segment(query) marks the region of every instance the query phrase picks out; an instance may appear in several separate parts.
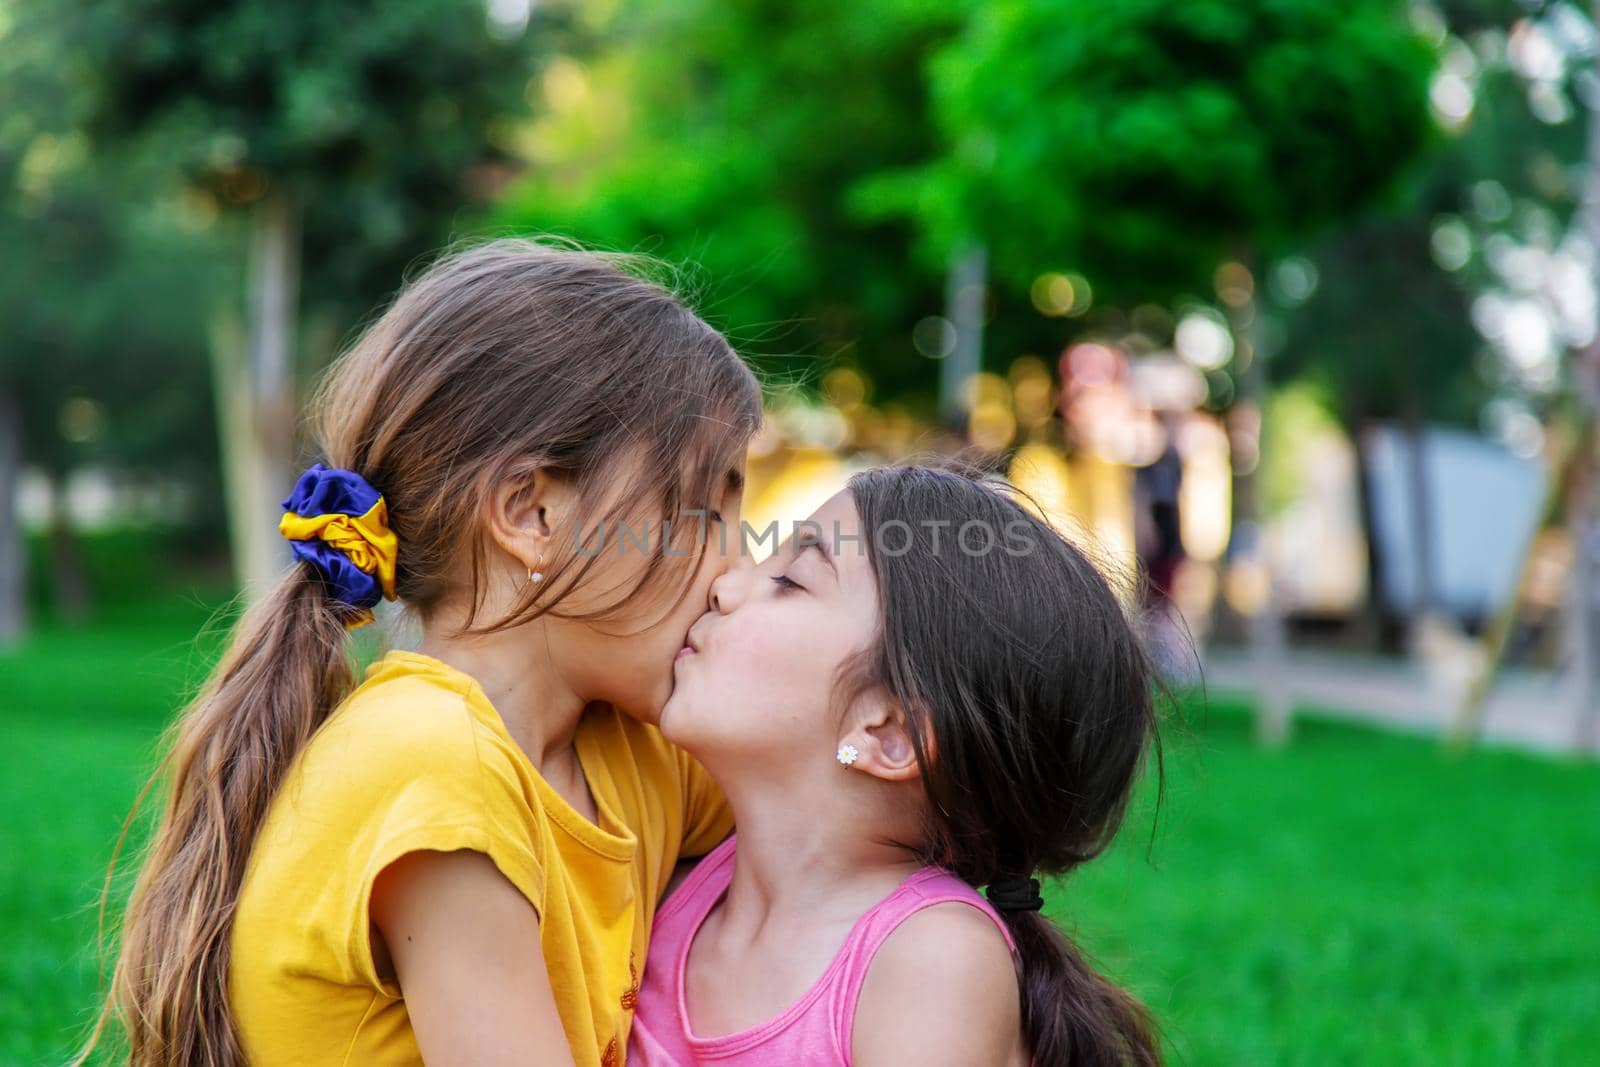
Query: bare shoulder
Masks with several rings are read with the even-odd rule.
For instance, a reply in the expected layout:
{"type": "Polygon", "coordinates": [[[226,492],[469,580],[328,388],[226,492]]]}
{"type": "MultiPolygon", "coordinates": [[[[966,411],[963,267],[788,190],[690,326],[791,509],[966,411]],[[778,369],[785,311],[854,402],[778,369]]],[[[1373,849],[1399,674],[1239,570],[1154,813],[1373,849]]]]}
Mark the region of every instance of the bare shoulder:
{"type": "Polygon", "coordinates": [[[1004,936],[988,916],[969,904],[950,902],[927,907],[908,918],[888,938],[873,959],[858,1003],[852,1040],[853,1060],[864,1067],[880,1064],[1021,1065],[1028,1061],[1021,1034],[1020,999],[1016,967],[1004,936]]]}

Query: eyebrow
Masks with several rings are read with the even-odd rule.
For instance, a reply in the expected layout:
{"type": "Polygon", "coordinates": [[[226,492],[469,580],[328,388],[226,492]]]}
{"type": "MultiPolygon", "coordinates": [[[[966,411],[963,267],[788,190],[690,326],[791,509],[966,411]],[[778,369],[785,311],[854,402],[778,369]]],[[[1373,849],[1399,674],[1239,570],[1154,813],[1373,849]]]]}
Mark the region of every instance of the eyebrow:
{"type": "Polygon", "coordinates": [[[727,472],[726,481],[726,487],[729,492],[740,492],[744,488],[745,480],[744,476],[738,469],[731,469],[727,472]]]}
{"type": "Polygon", "coordinates": [[[796,545],[795,558],[808,549],[815,549],[823,559],[833,574],[835,581],[839,580],[838,570],[834,560],[821,539],[811,532],[807,526],[808,536],[797,538],[796,545]]]}

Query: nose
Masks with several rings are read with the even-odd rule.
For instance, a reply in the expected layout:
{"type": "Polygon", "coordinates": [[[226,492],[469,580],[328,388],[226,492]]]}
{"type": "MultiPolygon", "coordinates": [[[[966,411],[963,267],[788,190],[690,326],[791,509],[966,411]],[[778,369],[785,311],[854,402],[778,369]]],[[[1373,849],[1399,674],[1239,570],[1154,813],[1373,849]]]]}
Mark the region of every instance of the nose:
{"type": "Polygon", "coordinates": [[[744,589],[753,566],[747,557],[741,554],[730,566],[715,578],[709,587],[708,604],[710,610],[719,614],[726,614],[732,611],[742,599],[744,589]]]}

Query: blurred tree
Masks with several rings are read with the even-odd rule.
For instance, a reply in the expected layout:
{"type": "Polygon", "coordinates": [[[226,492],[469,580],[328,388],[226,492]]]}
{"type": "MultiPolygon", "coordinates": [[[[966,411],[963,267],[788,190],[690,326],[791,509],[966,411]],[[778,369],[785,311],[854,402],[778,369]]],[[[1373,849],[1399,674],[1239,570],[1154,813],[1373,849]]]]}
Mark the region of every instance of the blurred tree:
{"type": "MultiPolygon", "coordinates": [[[[1600,632],[1600,494],[1596,490],[1596,471],[1600,458],[1596,456],[1592,428],[1600,417],[1600,330],[1595,330],[1575,355],[1572,373],[1573,391],[1583,425],[1581,490],[1569,504],[1569,523],[1575,551],[1572,601],[1568,613],[1568,645],[1573,653],[1572,667],[1577,680],[1572,698],[1577,714],[1576,742],[1582,751],[1593,751],[1600,742],[1600,632]]],[[[1600,290],[1600,94],[1595,93],[1593,60],[1596,26],[1600,24],[1600,0],[1590,4],[1588,32],[1590,90],[1587,96],[1587,144],[1578,227],[1589,254],[1589,277],[1591,300],[1600,290]]]]}
{"type": "Polygon", "coordinates": [[[935,107],[950,150],[929,168],[883,179],[875,187],[886,206],[896,202],[916,212],[929,256],[940,262],[974,238],[987,245],[995,273],[1025,288],[1045,269],[1083,269],[1101,299],[1124,306],[1183,295],[1209,296],[1217,264],[1295,247],[1320,229],[1368,205],[1429,140],[1428,81],[1435,62],[1432,48],[1407,25],[1398,0],[1198,0],[1182,5],[1136,0],[1110,5],[1077,0],[1004,0],[980,8],[963,36],[936,55],[932,67],[935,107]]]}
{"type": "MultiPolygon", "coordinates": [[[[1269,286],[1275,318],[1283,325],[1282,353],[1268,364],[1275,381],[1313,381],[1322,386],[1359,449],[1372,422],[1397,421],[1411,439],[1411,523],[1427,535],[1414,538],[1413,572],[1419,580],[1410,615],[1413,636],[1437,605],[1434,524],[1427,508],[1425,425],[1479,426],[1489,402],[1505,385],[1491,351],[1475,329],[1468,309],[1482,280],[1469,265],[1473,243],[1467,223],[1480,206],[1504,222],[1513,203],[1533,196],[1561,216],[1571,212],[1570,184],[1555,159],[1581,156],[1581,130],[1539,122],[1527,107],[1521,82],[1497,57],[1504,51],[1504,19],[1519,9],[1515,3],[1449,4],[1435,28],[1445,58],[1434,92],[1452,111],[1439,117],[1451,131],[1390,206],[1320,239],[1303,250],[1320,279],[1311,298],[1277,282],[1269,286]]],[[[1370,547],[1370,605],[1380,616],[1383,642],[1392,646],[1402,630],[1379,596],[1384,558],[1369,515],[1363,514],[1370,547]]],[[[1302,269],[1293,261],[1279,269],[1302,269]]]]}
{"type": "MultiPolygon", "coordinates": [[[[23,423],[19,379],[24,360],[21,345],[12,340],[10,329],[0,332],[0,648],[17,642],[27,626],[26,604],[25,557],[18,506],[23,462],[22,447],[23,423]]],[[[0,125],[0,248],[16,248],[15,206],[17,186],[26,149],[35,131],[35,123],[27,120],[25,112],[23,120],[12,117],[0,125]]],[[[11,36],[11,28],[0,21],[0,101],[11,102],[26,99],[31,65],[21,59],[11,36]]]]}
{"type": "MultiPolygon", "coordinates": [[[[1591,748],[1600,736],[1600,454],[1595,453],[1600,412],[1600,332],[1595,303],[1600,290],[1600,82],[1595,58],[1600,49],[1600,5],[1528,0],[1502,14],[1508,31],[1479,35],[1499,47],[1483,66],[1514,82],[1524,108],[1511,110],[1524,128],[1543,127],[1541,136],[1526,137],[1474,186],[1470,209],[1452,222],[1470,241],[1463,274],[1478,286],[1473,318],[1492,349],[1501,394],[1488,411],[1491,430],[1525,450],[1541,446],[1553,466],[1546,511],[1563,521],[1573,560],[1559,627],[1559,657],[1568,674],[1567,697],[1575,713],[1577,745],[1591,748]]],[[[1520,596],[1534,570],[1535,541],[1530,537],[1519,590],[1485,634],[1485,666],[1460,710],[1453,734],[1460,744],[1476,736],[1482,707],[1518,611],[1520,596]]]]}
{"type": "Polygon", "coordinates": [[[217,270],[211,246],[171,198],[153,200],[152,160],[132,155],[115,171],[97,167],[73,122],[76,85],[62,69],[36,21],[6,24],[0,56],[0,96],[17,104],[0,124],[0,305],[0,640],[16,638],[23,620],[22,552],[16,507],[18,482],[23,463],[44,473],[51,488],[50,581],[58,614],[71,618],[87,610],[90,593],[79,561],[64,492],[70,471],[90,462],[128,473],[207,486],[214,472],[215,448],[205,370],[203,323],[193,305],[206,299],[217,270]]]}
{"type": "Polygon", "coordinates": [[[863,175],[924,160],[935,147],[921,65],[933,47],[953,34],[966,5],[955,1],[867,0],[798,6],[769,0],[732,5],[702,0],[630,0],[593,31],[600,46],[551,67],[545,78],[546,113],[526,141],[533,165],[528,180],[513,189],[491,226],[560,231],[609,247],[640,249],[699,266],[711,284],[697,302],[758,363],[780,378],[810,378],[804,361],[815,357],[852,363],[868,371],[878,393],[930,410],[929,360],[913,345],[912,324],[939,306],[940,275],[911,264],[912,228],[906,219],[868,219],[854,205],[850,192],[863,175]]]}
{"type": "MultiPolygon", "coordinates": [[[[932,67],[935,108],[950,149],[927,168],[881,178],[870,193],[881,209],[914,212],[930,256],[957,263],[984,247],[995,275],[1021,288],[1047,270],[1081,269],[1100,299],[1123,305],[1219,294],[1232,307],[1242,415],[1258,411],[1263,392],[1263,353],[1253,297],[1261,264],[1373,202],[1430,140],[1428,93],[1435,52],[1407,23],[1405,5],[1395,0],[1195,0],[1181,5],[1156,0],[1002,0],[979,9],[962,37],[938,54],[932,67]],[[1222,275],[1217,267],[1231,261],[1243,266],[1222,275]]],[[[1252,642],[1262,653],[1262,736],[1279,740],[1287,729],[1287,708],[1273,681],[1280,628],[1269,594],[1252,619],[1252,642]]],[[[1249,448],[1235,484],[1235,562],[1260,556],[1249,448]]]]}
{"type": "MultiPolygon", "coordinates": [[[[95,151],[124,144],[166,153],[204,203],[245,222],[249,295],[242,318],[230,299],[213,318],[212,349],[236,569],[248,587],[272,580],[287,558],[275,534],[278,504],[293,479],[299,308],[321,309],[344,321],[398,283],[402,266],[436,242],[475,184],[493,183],[497,131],[520,104],[537,54],[526,31],[531,5],[424,0],[401,4],[346,0],[288,4],[256,0],[196,4],[183,0],[135,0],[77,5],[20,0],[18,7],[53,27],[60,57],[91,88],[86,126],[95,151]]],[[[322,329],[325,346],[340,328],[322,329]]]]}
{"type": "MultiPolygon", "coordinates": [[[[1475,369],[1473,357],[1480,347],[1468,315],[1466,294],[1429,256],[1429,216],[1423,212],[1363,219],[1309,249],[1322,281],[1306,304],[1283,315],[1284,339],[1268,366],[1274,381],[1310,381],[1320,386],[1363,458],[1368,431],[1378,422],[1397,421],[1409,436],[1410,520],[1417,532],[1411,566],[1418,583],[1409,609],[1413,637],[1437,605],[1437,538],[1430,510],[1424,429],[1430,424],[1475,425],[1490,391],[1475,369]]],[[[1362,520],[1369,552],[1368,608],[1379,618],[1378,634],[1386,645],[1393,643],[1401,620],[1385,607],[1380,580],[1387,565],[1373,524],[1363,461],[1357,469],[1362,486],[1362,520]]]]}
{"type": "Polygon", "coordinates": [[[11,251],[0,263],[0,321],[4,321],[6,392],[19,403],[21,457],[47,477],[50,491],[49,581],[58,615],[69,620],[83,617],[91,596],[80,562],[67,501],[68,475],[88,464],[204,491],[215,478],[216,444],[206,372],[204,321],[187,300],[203,301],[214,288],[216,262],[199,240],[130,203],[80,170],[53,174],[48,200],[0,216],[0,237],[11,251]]]}

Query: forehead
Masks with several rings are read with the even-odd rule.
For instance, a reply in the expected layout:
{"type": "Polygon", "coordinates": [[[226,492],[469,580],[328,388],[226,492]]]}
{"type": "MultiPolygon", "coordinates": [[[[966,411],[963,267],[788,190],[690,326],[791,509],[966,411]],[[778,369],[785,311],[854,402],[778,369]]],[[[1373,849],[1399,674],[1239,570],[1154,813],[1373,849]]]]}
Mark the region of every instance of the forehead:
{"type": "MultiPolygon", "coordinates": [[[[859,529],[860,519],[852,496],[848,490],[839,490],[803,521],[821,527],[830,547],[834,547],[834,532],[836,528],[842,533],[855,534],[859,529]]],[[[797,524],[796,535],[806,532],[797,524]]]]}
{"type": "Polygon", "coordinates": [[[850,492],[841,490],[806,518],[797,522],[790,536],[786,555],[792,557],[816,541],[843,581],[858,570],[869,566],[866,545],[862,537],[860,516],[850,492]]]}
{"type": "MultiPolygon", "coordinates": [[[[687,441],[678,464],[678,479],[683,488],[709,488],[712,500],[740,494],[744,488],[748,453],[741,442],[736,448],[725,428],[712,425],[699,427],[687,441]]],[[[653,457],[654,445],[639,445],[630,452],[635,461],[643,470],[653,457]]]]}

